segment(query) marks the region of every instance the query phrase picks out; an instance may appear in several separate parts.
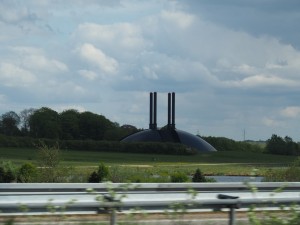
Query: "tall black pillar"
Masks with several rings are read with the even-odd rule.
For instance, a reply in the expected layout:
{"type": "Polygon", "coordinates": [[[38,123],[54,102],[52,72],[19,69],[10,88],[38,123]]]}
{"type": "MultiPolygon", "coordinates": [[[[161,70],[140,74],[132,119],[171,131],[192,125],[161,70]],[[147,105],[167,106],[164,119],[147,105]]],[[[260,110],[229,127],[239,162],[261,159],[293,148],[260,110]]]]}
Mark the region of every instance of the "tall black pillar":
{"type": "Polygon", "coordinates": [[[157,94],[158,93],[154,92],[154,104],[153,108],[154,108],[153,112],[154,116],[153,121],[153,129],[157,129],[157,94]]]}
{"type": "Polygon", "coordinates": [[[172,95],[172,129],[175,129],[175,92],[173,92],[172,95]]]}
{"type": "Polygon", "coordinates": [[[153,94],[151,91],[150,96],[150,102],[149,109],[150,107],[149,118],[149,129],[153,129],[153,94]]]}

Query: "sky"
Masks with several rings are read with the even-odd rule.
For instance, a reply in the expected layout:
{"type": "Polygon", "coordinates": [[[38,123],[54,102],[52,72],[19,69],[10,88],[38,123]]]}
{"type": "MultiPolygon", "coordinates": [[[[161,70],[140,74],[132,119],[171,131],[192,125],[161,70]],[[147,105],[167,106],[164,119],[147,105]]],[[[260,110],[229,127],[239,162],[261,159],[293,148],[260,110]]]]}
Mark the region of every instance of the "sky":
{"type": "Polygon", "coordinates": [[[58,112],[69,109],[76,109],[81,112],[88,111],[99,114],[120,125],[127,124],[146,129],[149,125],[149,92],[157,92],[158,101],[157,121],[159,128],[167,124],[167,92],[176,92],[176,128],[204,136],[226,137],[236,140],[267,140],[274,134],[284,137],[289,136],[295,141],[300,141],[300,26],[300,1],[294,0],[124,0],[0,0],[0,115],[12,110],[19,114],[23,109],[48,107],[58,112]]]}

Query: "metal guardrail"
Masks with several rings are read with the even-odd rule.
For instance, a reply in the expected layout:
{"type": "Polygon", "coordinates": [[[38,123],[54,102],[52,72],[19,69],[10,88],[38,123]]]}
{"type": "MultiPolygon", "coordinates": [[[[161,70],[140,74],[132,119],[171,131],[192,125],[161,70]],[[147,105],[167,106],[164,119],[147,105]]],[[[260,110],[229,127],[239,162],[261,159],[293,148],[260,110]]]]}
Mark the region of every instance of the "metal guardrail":
{"type": "Polygon", "coordinates": [[[116,210],[129,210],[137,207],[146,210],[159,210],[166,209],[175,204],[180,205],[188,209],[207,209],[214,210],[229,209],[229,225],[235,224],[235,215],[236,209],[245,209],[253,205],[259,208],[264,207],[278,208],[283,204],[287,205],[300,203],[300,183],[295,183],[250,183],[246,184],[242,183],[181,183],[141,184],[107,184],[103,183],[99,184],[0,184],[0,215],[7,215],[15,213],[49,213],[49,208],[59,209],[63,209],[65,213],[92,213],[90,214],[109,212],[111,216],[111,225],[115,225],[117,216],[116,210]],[[182,199],[182,195],[187,193],[191,189],[196,193],[203,193],[207,195],[210,193],[214,193],[213,197],[204,199],[189,197],[189,199],[182,199]],[[250,193],[248,192],[263,193],[267,193],[258,197],[240,197],[238,193],[250,193]],[[161,193],[167,196],[171,194],[173,199],[161,200],[161,193]],[[270,194],[281,189],[283,194],[279,196],[270,194]],[[125,195],[132,196],[138,196],[138,198],[126,199],[125,195]],[[151,199],[146,197],[151,194],[151,199]],[[49,201],[50,196],[54,201],[49,201]]]}

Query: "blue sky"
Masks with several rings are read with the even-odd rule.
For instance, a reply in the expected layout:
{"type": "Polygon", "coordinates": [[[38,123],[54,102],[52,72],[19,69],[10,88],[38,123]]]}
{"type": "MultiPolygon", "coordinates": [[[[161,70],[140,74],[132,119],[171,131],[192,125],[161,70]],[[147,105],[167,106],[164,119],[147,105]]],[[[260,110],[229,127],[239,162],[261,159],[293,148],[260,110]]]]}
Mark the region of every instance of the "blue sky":
{"type": "Polygon", "coordinates": [[[89,111],[100,114],[121,125],[130,124],[140,128],[148,128],[149,118],[149,92],[154,91],[158,92],[158,126],[164,126],[167,122],[167,92],[176,92],[176,127],[191,133],[206,136],[221,136],[243,141],[244,129],[246,133],[246,139],[259,140],[266,140],[273,134],[292,137],[296,141],[300,141],[300,104],[299,100],[300,88],[300,32],[299,28],[300,14],[300,2],[296,0],[188,0],[184,1],[174,0],[51,0],[0,0],[0,114],[13,110],[18,113],[24,109],[47,106],[59,112],[70,108],[82,111],[89,111]]]}

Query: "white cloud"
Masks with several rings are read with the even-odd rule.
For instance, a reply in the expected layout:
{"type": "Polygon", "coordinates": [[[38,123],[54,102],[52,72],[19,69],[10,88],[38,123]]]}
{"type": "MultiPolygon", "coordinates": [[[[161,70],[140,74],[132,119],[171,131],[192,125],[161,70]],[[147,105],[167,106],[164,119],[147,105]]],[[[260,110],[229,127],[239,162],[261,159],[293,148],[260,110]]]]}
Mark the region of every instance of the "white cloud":
{"type": "Polygon", "coordinates": [[[83,77],[91,81],[95,80],[98,76],[97,73],[93,72],[95,71],[85,70],[79,70],[78,73],[83,77]]]}
{"type": "Polygon", "coordinates": [[[300,87],[300,83],[298,81],[296,82],[293,80],[291,80],[272,75],[259,74],[257,75],[250,76],[238,81],[225,81],[224,84],[233,87],[244,87],[248,88],[255,87],[267,86],[276,87],[291,87],[295,88],[296,87],[300,87]]]}
{"type": "Polygon", "coordinates": [[[298,106],[289,106],[291,107],[287,107],[280,112],[284,117],[295,118],[299,116],[300,116],[300,107],[298,106]]]}
{"type": "Polygon", "coordinates": [[[268,118],[266,117],[262,119],[262,123],[267,126],[270,127],[275,127],[280,125],[281,123],[271,118],[268,118]]]}
{"type": "Polygon", "coordinates": [[[10,49],[18,54],[22,57],[25,57],[29,55],[41,55],[43,54],[43,50],[39,48],[36,48],[32,46],[12,46],[14,47],[10,47],[10,49]]]}
{"type": "Polygon", "coordinates": [[[36,84],[31,92],[32,91],[33,91],[40,94],[35,98],[42,100],[43,99],[48,99],[46,100],[52,103],[55,102],[57,103],[60,102],[65,104],[71,102],[79,102],[84,101],[88,98],[91,102],[92,101],[91,94],[88,92],[93,92],[90,90],[86,90],[88,89],[84,86],[80,84],[74,82],[70,80],[70,81],[65,80],[61,81],[55,80],[50,80],[46,81],[42,81],[36,84]]]}
{"type": "Polygon", "coordinates": [[[41,49],[32,47],[24,46],[19,46],[15,47],[11,47],[10,49],[18,55],[18,59],[20,64],[25,68],[29,70],[36,71],[42,71],[47,73],[50,72],[55,73],[60,72],[64,72],[68,71],[68,66],[64,63],[58,60],[54,59],[50,59],[46,57],[44,51],[41,49]]]}
{"type": "Polygon", "coordinates": [[[101,46],[101,48],[109,50],[113,52],[116,56],[126,54],[123,51],[137,52],[149,46],[149,43],[143,38],[140,27],[136,25],[128,23],[121,23],[105,25],[93,23],[84,23],[79,25],[75,32],[72,34],[73,38],[83,40],[87,42],[94,43],[98,45],[96,46],[101,46]]]}
{"type": "Polygon", "coordinates": [[[118,68],[119,66],[117,61],[113,58],[105,54],[102,50],[97,48],[93,45],[88,43],[86,43],[81,46],[78,50],[80,57],[90,64],[97,67],[107,74],[114,74],[118,72],[118,68]]]}
{"type": "Polygon", "coordinates": [[[163,19],[176,25],[180,28],[183,29],[185,29],[191,26],[195,18],[193,15],[179,11],[168,11],[164,10],[161,14],[162,19],[163,19]]]}
{"type": "Polygon", "coordinates": [[[65,110],[74,109],[78,111],[79,112],[83,112],[87,111],[83,106],[74,104],[75,105],[69,104],[65,104],[67,105],[58,105],[53,107],[53,109],[59,113],[65,111],[65,110]]]}
{"type": "Polygon", "coordinates": [[[34,15],[30,13],[30,12],[26,7],[22,6],[16,7],[17,6],[11,7],[15,4],[7,4],[1,3],[0,6],[0,20],[4,21],[8,23],[15,23],[20,21],[27,20],[34,18],[34,15]]]}
{"type": "Polygon", "coordinates": [[[11,87],[17,87],[28,86],[34,83],[35,83],[36,79],[35,75],[31,73],[31,72],[13,64],[4,62],[0,64],[0,80],[2,84],[3,85],[11,87]]]}
{"type": "Polygon", "coordinates": [[[64,72],[68,71],[68,66],[65,64],[57,60],[51,59],[49,59],[42,55],[30,55],[26,57],[25,56],[23,63],[24,63],[24,67],[27,67],[28,69],[40,71],[53,72],[64,72]]]}
{"type": "Polygon", "coordinates": [[[141,54],[137,65],[141,65],[142,77],[139,72],[136,76],[142,79],[140,82],[143,82],[146,87],[147,84],[151,85],[149,82],[153,83],[154,86],[158,84],[165,88],[169,89],[169,86],[173,86],[173,88],[180,88],[185,91],[189,90],[190,91],[195,88],[200,88],[205,83],[209,83],[209,85],[214,85],[217,81],[213,74],[200,62],[178,57],[174,57],[164,54],[160,54],[156,52],[150,52],[141,54]]]}
{"type": "MultiPolygon", "coordinates": [[[[145,66],[143,67],[143,71],[144,73],[146,78],[156,80],[158,79],[158,76],[155,71],[148,67],[149,66],[145,66]]],[[[155,65],[154,67],[156,67],[155,65]]]]}
{"type": "Polygon", "coordinates": [[[116,36],[116,32],[112,29],[111,30],[111,26],[107,25],[103,25],[92,23],[82,23],[84,24],[80,24],[76,30],[73,35],[74,37],[78,37],[78,35],[81,39],[93,41],[108,42],[110,42],[116,36]]]}
{"type": "Polygon", "coordinates": [[[247,63],[243,63],[240,65],[234,66],[232,67],[232,71],[236,73],[248,75],[252,75],[256,73],[257,73],[257,68],[254,67],[246,64],[247,63]]]}

